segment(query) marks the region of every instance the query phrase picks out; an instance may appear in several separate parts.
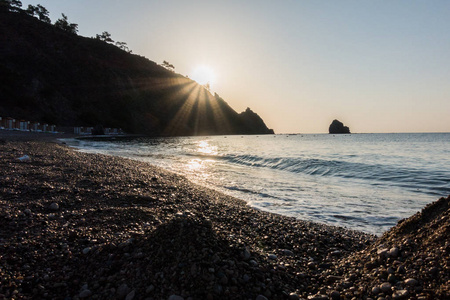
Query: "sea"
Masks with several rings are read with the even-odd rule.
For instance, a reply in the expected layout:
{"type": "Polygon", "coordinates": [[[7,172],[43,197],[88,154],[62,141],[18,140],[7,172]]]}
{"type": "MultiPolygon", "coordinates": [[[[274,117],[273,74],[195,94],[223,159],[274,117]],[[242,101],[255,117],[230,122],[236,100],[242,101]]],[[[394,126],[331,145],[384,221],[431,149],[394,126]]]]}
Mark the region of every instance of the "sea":
{"type": "Polygon", "coordinates": [[[394,133],[390,134],[352,134],[342,135],[320,134],[299,134],[211,136],[160,138],[147,138],[67,139],[66,143],[80,151],[124,157],[146,162],[183,175],[193,182],[244,200],[251,206],[258,209],[310,221],[381,235],[395,225],[399,220],[410,217],[428,204],[450,194],[450,133],[394,133]]]}

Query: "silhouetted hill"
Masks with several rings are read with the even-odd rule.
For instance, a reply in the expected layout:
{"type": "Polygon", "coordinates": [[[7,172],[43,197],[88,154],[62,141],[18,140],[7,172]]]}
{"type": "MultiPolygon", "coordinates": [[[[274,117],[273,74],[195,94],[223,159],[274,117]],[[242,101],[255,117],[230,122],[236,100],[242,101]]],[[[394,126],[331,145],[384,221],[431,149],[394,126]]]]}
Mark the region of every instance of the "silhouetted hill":
{"type": "Polygon", "coordinates": [[[168,70],[143,57],[131,54],[103,41],[71,34],[20,12],[0,12],[0,116],[9,116],[22,119],[50,123],[62,126],[94,126],[98,124],[108,127],[119,127],[128,132],[156,135],[187,135],[242,134],[251,133],[256,134],[273,133],[256,114],[246,112],[239,115],[220,96],[214,96],[192,80],[168,70]]]}
{"type": "MultiPolygon", "coordinates": [[[[243,133],[252,134],[257,134],[260,132],[260,128],[262,128],[266,126],[264,122],[260,116],[252,111],[249,107],[244,112],[240,113],[239,116],[244,126],[247,131],[243,133]]],[[[275,132],[271,129],[269,129],[271,134],[275,132]]]]}

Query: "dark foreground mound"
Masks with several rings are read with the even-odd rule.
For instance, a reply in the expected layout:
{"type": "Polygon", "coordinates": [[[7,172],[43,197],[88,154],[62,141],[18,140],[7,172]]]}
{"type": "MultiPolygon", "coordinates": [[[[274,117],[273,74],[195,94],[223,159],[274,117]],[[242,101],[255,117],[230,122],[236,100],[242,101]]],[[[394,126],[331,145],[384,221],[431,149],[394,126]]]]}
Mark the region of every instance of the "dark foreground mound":
{"type": "Polygon", "coordinates": [[[41,21],[22,12],[0,11],[0,117],[10,117],[61,126],[95,126],[100,124],[106,127],[121,128],[129,133],[171,136],[230,134],[261,134],[272,133],[256,114],[239,114],[217,95],[213,95],[203,87],[186,77],[168,70],[143,57],[129,53],[113,45],[97,39],[78,36],[41,21]]]}
{"type": "Polygon", "coordinates": [[[26,299],[187,299],[351,299],[386,298],[445,299],[449,292],[448,263],[449,198],[440,200],[417,215],[403,222],[374,243],[374,237],[348,230],[298,220],[252,209],[239,200],[192,184],[184,178],[140,162],[105,156],[79,153],[55,144],[34,142],[4,142],[0,144],[0,234],[0,294],[7,298],[26,299]],[[26,153],[31,160],[18,161],[26,153]]]}
{"type": "Polygon", "coordinates": [[[357,298],[388,299],[450,299],[450,197],[442,198],[426,207],[420,212],[408,219],[402,221],[365,250],[352,255],[339,262],[329,276],[324,278],[329,281],[335,280],[334,287],[351,300],[353,294],[357,298]]]}

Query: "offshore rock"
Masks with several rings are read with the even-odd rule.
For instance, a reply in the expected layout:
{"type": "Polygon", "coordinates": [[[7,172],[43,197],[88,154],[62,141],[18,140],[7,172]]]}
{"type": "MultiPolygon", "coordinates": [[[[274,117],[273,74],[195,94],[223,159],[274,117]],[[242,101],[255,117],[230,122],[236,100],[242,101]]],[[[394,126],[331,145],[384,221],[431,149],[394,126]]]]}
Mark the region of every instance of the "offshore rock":
{"type": "Polygon", "coordinates": [[[349,127],[346,126],[345,127],[343,123],[335,119],[331,124],[329,127],[329,133],[332,134],[350,134],[350,130],[349,127]]]}

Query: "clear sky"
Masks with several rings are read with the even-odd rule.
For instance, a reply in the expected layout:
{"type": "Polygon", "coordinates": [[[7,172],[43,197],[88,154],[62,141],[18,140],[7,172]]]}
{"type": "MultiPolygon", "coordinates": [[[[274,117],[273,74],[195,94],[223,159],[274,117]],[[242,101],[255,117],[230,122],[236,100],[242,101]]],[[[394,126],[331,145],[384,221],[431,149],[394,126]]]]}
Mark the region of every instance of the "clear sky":
{"type": "Polygon", "coordinates": [[[201,1],[157,0],[40,0],[36,1],[22,1],[24,9],[30,4],[41,4],[49,10],[52,23],[64,13],[72,23],[78,24],[79,34],[90,38],[107,30],[115,41],[125,42],[133,52],[158,63],[166,60],[175,66],[175,72],[194,78],[201,67],[212,72],[211,87],[239,113],[249,107],[260,115],[276,133],[324,133],[333,119],[337,118],[355,132],[450,132],[450,1],[401,0],[395,1],[356,0],[352,1],[319,0],[309,1],[292,0],[276,1],[255,0],[241,1],[207,0],[201,1]]]}

